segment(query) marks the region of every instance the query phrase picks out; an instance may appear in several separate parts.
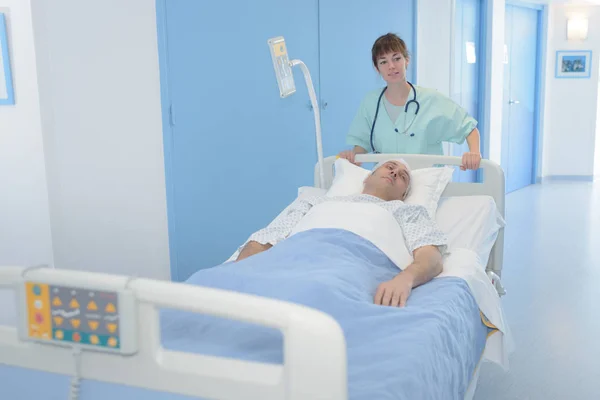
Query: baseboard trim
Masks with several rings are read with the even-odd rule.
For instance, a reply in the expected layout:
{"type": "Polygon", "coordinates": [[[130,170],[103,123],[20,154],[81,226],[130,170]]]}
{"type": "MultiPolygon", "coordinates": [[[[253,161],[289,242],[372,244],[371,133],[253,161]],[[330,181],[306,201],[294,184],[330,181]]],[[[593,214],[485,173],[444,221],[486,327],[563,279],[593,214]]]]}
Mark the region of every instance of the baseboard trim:
{"type": "Polygon", "coordinates": [[[568,181],[589,182],[593,182],[594,180],[594,176],[590,175],[549,175],[551,176],[547,176],[543,177],[543,181],[568,181]]]}

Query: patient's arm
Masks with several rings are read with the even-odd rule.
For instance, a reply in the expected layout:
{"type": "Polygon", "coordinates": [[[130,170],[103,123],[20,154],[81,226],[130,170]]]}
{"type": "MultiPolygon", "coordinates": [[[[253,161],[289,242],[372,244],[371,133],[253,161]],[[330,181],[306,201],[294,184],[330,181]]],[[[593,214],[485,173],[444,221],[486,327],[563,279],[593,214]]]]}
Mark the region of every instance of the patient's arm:
{"type": "Polygon", "coordinates": [[[267,250],[281,241],[285,240],[289,235],[297,224],[311,208],[313,203],[320,201],[317,199],[308,199],[298,201],[292,205],[287,212],[279,217],[266,227],[252,234],[245,245],[240,249],[236,261],[239,261],[243,259],[267,250]]]}
{"type": "Polygon", "coordinates": [[[442,252],[446,252],[446,240],[445,236],[430,217],[424,207],[415,205],[397,210],[395,215],[402,227],[406,246],[413,255],[414,261],[395,277],[389,281],[382,283],[378,288],[374,300],[375,304],[397,306],[404,307],[413,288],[429,281],[442,272],[442,252]]]}
{"type": "Polygon", "coordinates": [[[236,261],[239,261],[251,256],[267,250],[273,246],[268,243],[266,244],[262,244],[255,241],[249,241],[242,249],[237,257],[236,261]]]}
{"type": "Polygon", "coordinates": [[[392,279],[379,285],[374,298],[374,303],[387,306],[404,307],[412,289],[429,281],[442,272],[442,256],[437,246],[429,245],[418,248],[414,252],[414,261],[401,272],[392,279]]]}
{"type": "Polygon", "coordinates": [[[399,274],[410,275],[406,278],[411,280],[412,284],[411,288],[419,286],[429,281],[441,273],[443,268],[442,260],[442,256],[437,246],[428,245],[419,248],[414,251],[414,261],[399,274]]]}

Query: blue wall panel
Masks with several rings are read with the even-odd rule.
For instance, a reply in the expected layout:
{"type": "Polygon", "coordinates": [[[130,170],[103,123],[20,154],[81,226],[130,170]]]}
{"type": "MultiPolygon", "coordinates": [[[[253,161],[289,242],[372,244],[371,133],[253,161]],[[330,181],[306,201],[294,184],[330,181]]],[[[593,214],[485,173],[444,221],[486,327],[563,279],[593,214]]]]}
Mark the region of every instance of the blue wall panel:
{"type": "MultiPolygon", "coordinates": [[[[166,152],[170,242],[172,275],[174,280],[183,280],[196,270],[220,264],[253,232],[264,226],[295,197],[299,186],[312,184],[316,153],[313,115],[308,106],[308,95],[301,70],[293,69],[298,90],[293,97],[280,99],[267,42],[268,38],[280,35],[285,36],[291,57],[302,59],[310,69],[314,80],[318,83],[318,2],[314,1],[209,2],[190,0],[159,0],[158,12],[162,84],[163,110],[173,109],[173,124],[165,122],[165,146],[166,152]]],[[[165,119],[170,120],[169,112],[165,111],[165,119]]]]}

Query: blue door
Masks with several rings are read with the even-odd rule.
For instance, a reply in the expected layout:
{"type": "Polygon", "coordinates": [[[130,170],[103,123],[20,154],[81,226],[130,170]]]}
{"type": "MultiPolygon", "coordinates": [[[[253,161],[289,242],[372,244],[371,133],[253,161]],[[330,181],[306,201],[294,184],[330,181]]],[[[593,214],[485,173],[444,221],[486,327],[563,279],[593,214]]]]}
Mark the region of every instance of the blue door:
{"type": "MultiPolygon", "coordinates": [[[[469,114],[479,122],[478,128],[482,137],[480,146],[482,150],[485,132],[480,119],[481,102],[482,98],[480,88],[481,77],[486,75],[481,74],[482,65],[485,61],[485,53],[483,49],[481,22],[485,17],[484,12],[485,7],[482,7],[482,0],[457,0],[455,4],[455,27],[453,92],[451,98],[467,110],[469,114]]],[[[457,168],[453,176],[453,181],[460,182],[475,182],[477,178],[477,171],[461,171],[457,168]]],[[[466,141],[462,145],[452,144],[452,155],[461,156],[470,150],[466,141]]]]}
{"type": "MultiPolygon", "coordinates": [[[[379,36],[390,32],[399,35],[406,43],[411,54],[415,52],[414,18],[415,8],[415,0],[321,0],[319,4],[320,34],[321,86],[323,143],[325,156],[335,154],[346,148],[346,134],[364,96],[371,90],[385,86],[385,82],[379,76],[372,63],[371,56],[372,45],[379,36]]],[[[413,82],[415,75],[415,60],[408,67],[407,78],[413,82]]]]}
{"type": "Polygon", "coordinates": [[[502,153],[502,164],[506,177],[506,191],[510,192],[524,187],[533,183],[535,179],[534,161],[535,157],[535,137],[537,113],[536,85],[538,66],[538,28],[540,11],[533,8],[507,5],[505,34],[506,52],[505,58],[502,153]]]}
{"type": "Polygon", "coordinates": [[[318,1],[264,0],[258,2],[234,1],[159,0],[157,4],[158,16],[163,114],[165,129],[165,153],[172,279],[183,280],[198,269],[214,266],[226,260],[249,235],[267,224],[296,197],[299,186],[312,184],[316,153],[314,121],[303,76],[299,69],[293,69],[298,93],[286,99],[280,99],[267,41],[270,37],[284,35],[290,57],[303,60],[309,67],[314,81],[319,82],[318,47],[318,1]]]}

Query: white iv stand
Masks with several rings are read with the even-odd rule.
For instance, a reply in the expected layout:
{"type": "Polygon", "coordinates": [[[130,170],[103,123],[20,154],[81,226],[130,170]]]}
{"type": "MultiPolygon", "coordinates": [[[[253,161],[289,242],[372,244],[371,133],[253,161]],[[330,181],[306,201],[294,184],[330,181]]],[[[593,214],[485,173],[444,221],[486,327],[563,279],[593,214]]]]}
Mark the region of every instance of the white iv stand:
{"type": "Polygon", "coordinates": [[[325,184],[323,166],[323,155],[320,116],[320,112],[316,95],[308,67],[300,60],[289,60],[285,43],[285,39],[281,36],[268,40],[281,98],[285,98],[296,92],[295,85],[291,68],[294,66],[300,66],[305,78],[314,115],[315,122],[317,151],[320,181],[320,187],[323,188],[325,184]]]}

